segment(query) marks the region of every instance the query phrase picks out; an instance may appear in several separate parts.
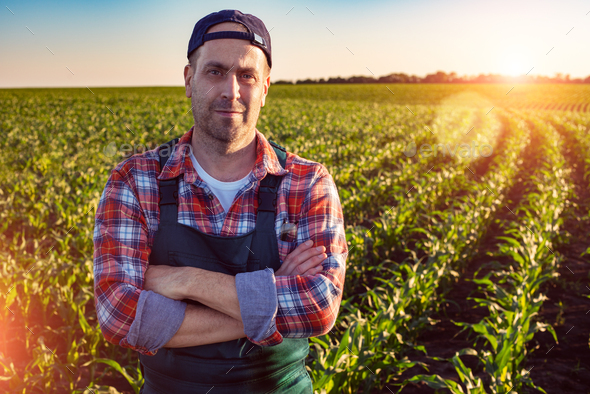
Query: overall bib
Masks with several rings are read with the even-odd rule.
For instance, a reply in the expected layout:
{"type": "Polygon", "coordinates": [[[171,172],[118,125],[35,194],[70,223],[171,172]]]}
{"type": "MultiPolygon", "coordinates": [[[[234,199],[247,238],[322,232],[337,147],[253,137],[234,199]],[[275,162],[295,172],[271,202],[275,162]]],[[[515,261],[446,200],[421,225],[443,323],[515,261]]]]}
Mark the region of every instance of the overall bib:
{"type": "MultiPolygon", "coordinates": [[[[305,368],[305,359],[309,351],[308,338],[284,338],[280,345],[263,347],[254,344],[244,337],[236,340],[199,346],[180,348],[160,348],[154,356],[139,355],[141,369],[145,382],[140,394],[187,394],[271,393],[313,394],[312,382],[305,368]]],[[[149,260],[149,265],[190,266],[232,275],[264,269],[268,266],[276,272],[280,267],[277,240],[274,228],[276,196],[281,177],[269,174],[260,182],[259,201],[255,229],[243,235],[232,237],[209,235],[177,221],[178,187],[179,177],[159,182],[160,198],[160,219],[149,260]]],[[[271,142],[284,168],[286,154],[283,148],[271,142]]],[[[160,157],[160,168],[164,168],[167,158],[160,157]]],[[[173,147],[177,138],[166,143],[173,147]]],[[[184,302],[200,304],[192,299],[184,302]]]]}

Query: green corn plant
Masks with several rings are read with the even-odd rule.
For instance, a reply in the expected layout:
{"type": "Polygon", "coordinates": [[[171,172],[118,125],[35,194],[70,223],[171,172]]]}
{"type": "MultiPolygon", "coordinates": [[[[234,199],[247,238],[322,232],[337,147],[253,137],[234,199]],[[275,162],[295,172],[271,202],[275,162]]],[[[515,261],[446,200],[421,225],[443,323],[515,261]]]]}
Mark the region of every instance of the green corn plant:
{"type": "Polygon", "coordinates": [[[139,366],[139,360],[137,366],[134,367],[130,366],[122,366],[117,362],[111,359],[106,359],[100,358],[90,361],[97,363],[103,363],[109,366],[122,375],[128,382],[136,394],[138,394],[140,390],[144,383],[144,379],[142,375],[141,370],[139,366]]]}
{"type": "Polygon", "coordinates": [[[478,353],[473,349],[463,349],[455,353],[451,359],[445,360],[437,357],[433,357],[434,360],[441,361],[446,361],[452,363],[457,372],[462,385],[450,379],[445,379],[437,375],[416,375],[411,378],[405,380],[398,392],[399,392],[409,383],[426,383],[430,388],[437,389],[447,389],[454,394],[487,394],[482,381],[480,377],[475,377],[471,369],[467,368],[459,357],[463,355],[473,355],[478,356],[478,353]]]}

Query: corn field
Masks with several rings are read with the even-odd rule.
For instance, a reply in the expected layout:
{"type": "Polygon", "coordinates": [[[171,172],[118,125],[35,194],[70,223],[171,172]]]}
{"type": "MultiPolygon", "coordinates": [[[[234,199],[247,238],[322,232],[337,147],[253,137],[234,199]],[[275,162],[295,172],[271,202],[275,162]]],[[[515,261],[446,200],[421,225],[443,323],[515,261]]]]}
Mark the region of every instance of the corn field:
{"type": "MultiPolygon", "coordinates": [[[[375,85],[272,85],[257,126],[262,133],[302,157],[324,164],[335,179],[342,205],[349,248],[344,295],[336,325],[328,335],[310,338],[310,353],[306,363],[317,393],[489,393],[586,392],[590,384],[590,352],[587,320],[590,309],[590,95],[590,85],[375,85]]],[[[94,309],[92,237],[96,207],[111,170],[119,162],[185,133],[194,123],[183,88],[96,88],[88,89],[0,89],[0,269],[0,392],[14,393],[138,393],[143,383],[136,353],[104,341],[94,309]]]]}

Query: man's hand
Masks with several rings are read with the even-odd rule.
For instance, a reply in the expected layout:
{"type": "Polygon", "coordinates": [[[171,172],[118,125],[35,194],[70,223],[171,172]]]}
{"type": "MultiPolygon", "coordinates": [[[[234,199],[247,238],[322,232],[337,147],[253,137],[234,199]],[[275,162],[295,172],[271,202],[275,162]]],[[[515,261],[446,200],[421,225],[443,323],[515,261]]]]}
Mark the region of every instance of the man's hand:
{"type": "Polygon", "coordinates": [[[188,283],[187,279],[188,277],[187,267],[175,267],[164,265],[150,265],[145,273],[144,290],[150,290],[171,299],[180,300],[187,298],[185,295],[185,290],[188,283]]]}
{"type": "Polygon", "coordinates": [[[313,241],[309,240],[300,245],[288,255],[278,271],[275,274],[275,276],[284,276],[299,275],[303,276],[308,275],[314,275],[324,270],[321,264],[327,257],[324,246],[314,247],[312,249],[313,241]]]}

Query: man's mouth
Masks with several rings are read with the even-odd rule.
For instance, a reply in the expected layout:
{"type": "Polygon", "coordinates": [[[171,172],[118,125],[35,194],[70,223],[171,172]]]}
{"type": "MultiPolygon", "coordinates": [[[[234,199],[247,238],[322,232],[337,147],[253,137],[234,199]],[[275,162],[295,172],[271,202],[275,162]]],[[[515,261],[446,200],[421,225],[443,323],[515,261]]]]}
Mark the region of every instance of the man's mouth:
{"type": "Polygon", "coordinates": [[[221,116],[226,117],[234,117],[241,116],[242,112],[241,111],[237,111],[219,110],[215,110],[215,112],[221,116]]]}

